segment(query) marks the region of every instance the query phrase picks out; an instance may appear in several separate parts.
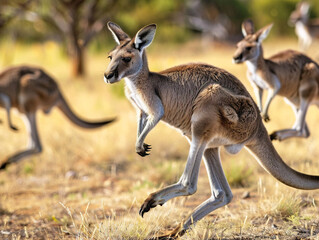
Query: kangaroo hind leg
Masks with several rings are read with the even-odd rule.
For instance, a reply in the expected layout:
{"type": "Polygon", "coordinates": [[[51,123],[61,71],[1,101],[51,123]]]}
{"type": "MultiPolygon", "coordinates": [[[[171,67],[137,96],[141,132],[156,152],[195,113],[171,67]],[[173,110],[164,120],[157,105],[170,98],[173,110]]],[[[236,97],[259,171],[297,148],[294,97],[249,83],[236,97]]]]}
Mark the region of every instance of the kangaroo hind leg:
{"type": "Polygon", "coordinates": [[[153,193],[151,193],[142,205],[140,209],[139,214],[143,217],[144,213],[149,211],[152,208],[156,207],[158,205],[162,205],[169,200],[176,197],[180,196],[184,196],[191,195],[195,193],[197,188],[197,183],[200,164],[203,153],[207,143],[200,141],[199,139],[192,137],[191,145],[185,169],[180,179],[177,183],[173,184],[153,193]]]}
{"type": "Polygon", "coordinates": [[[270,136],[271,140],[280,140],[278,141],[284,140],[288,138],[295,137],[307,138],[310,134],[305,120],[307,111],[310,105],[313,100],[318,94],[318,84],[316,80],[319,76],[319,69],[312,63],[306,65],[304,71],[302,75],[302,80],[300,84],[299,90],[300,102],[298,109],[296,111],[296,120],[293,128],[289,129],[285,129],[273,132],[270,136]]]}
{"type": "Polygon", "coordinates": [[[0,169],[2,169],[6,168],[9,164],[17,162],[26,157],[34,154],[42,152],[42,148],[37,129],[36,122],[36,114],[37,113],[33,112],[31,113],[26,113],[25,118],[24,117],[26,127],[29,134],[29,141],[27,149],[17,153],[10,157],[3,163],[0,165],[0,169]]]}
{"type": "Polygon", "coordinates": [[[11,111],[11,101],[8,95],[4,94],[0,94],[0,101],[2,105],[3,105],[5,109],[7,114],[7,118],[9,126],[12,130],[16,131],[19,129],[12,124],[11,114],[10,109],[11,111]]]}
{"type": "Polygon", "coordinates": [[[230,188],[226,178],[223,171],[220,160],[219,152],[219,148],[213,148],[211,149],[206,149],[204,153],[204,159],[205,165],[209,178],[210,185],[211,189],[211,196],[205,201],[196,208],[187,218],[187,219],[180,224],[173,230],[163,235],[154,239],[175,239],[181,236],[186,232],[189,227],[216,209],[226,205],[232,200],[233,196],[230,188]]]}

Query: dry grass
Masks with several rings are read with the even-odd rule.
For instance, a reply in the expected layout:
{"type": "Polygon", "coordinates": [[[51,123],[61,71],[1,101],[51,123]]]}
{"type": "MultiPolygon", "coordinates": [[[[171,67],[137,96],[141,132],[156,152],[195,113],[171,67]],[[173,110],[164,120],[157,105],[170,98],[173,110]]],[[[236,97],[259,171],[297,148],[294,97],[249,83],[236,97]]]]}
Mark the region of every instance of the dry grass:
{"type": "MultiPolygon", "coordinates": [[[[74,126],[59,112],[55,110],[48,116],[39,113],[39,129],[44,148],[43,153],[11,166],[0,174],[0,238],[7,239],[143,239],[164,229],[173,228],[198,205],[210,196],[208,180],[204,167],[202,165],[198,186],[198,191],[194,196],[174,199],[162,206],[154,209],[141,218],[137,215],[139,207],[148,194],[165,185],[176,182],[183,170],[188,151],[188,143],[174,130],[161,123],[148,135],[147,142],[153,145],[152,153],[149,157],[141,158],[134,153],[136,126],[135,111],[123,97],[123,84],[108,86],[101,79],[107,63],[106,53],[92,55],[88,53],[88,77],[83,81],[75,81],[69,77],[69,66],[55,45],[51,43],[34,46],[22,46],[5,43],[0,48],[4,57],[0,59],[0,65],[26,63],[30,63],[42,66],[55,77],[72,107],[79,115],[88,119],[100,119],[117,116],[119,120],[110,126],[91,131],[80,129],[74,126]]],[[[301,191],[284,186],[263,171],[245,150],[234,156],[227,154],[222,150],[223,165],[230,180],[234,177],[234,199],[232,203],[212,213],[201,221],[181,239],[319,239],[319,211],[318,207],[319,191],[301,191]],[[241,194],[250,191],[250,197],[243,199],[241,194]]],[[[245,77],[246,66],[242,65],[233,65],[230,60],[234,50],[233,46],[196,41],[180,46],[167,46],[164,52],[161,45],[155,41],[149,52],[149,62],[151,69],[155,71],[186,62],[206,62],[228,70],[241,79],[252,93],[252,89],[245,77]]],[[[276,142],[275,147],[286,162],[294,168],[307,173],[319,174],[318,156],[319,132],[316,128],[318,111],[312,106],[306,118],[312,135],[307,139],[293,139],[280,143],[276,142]]],[[[14,152],[24,148],[26,140],[25,130],[20,118],[13,118],[20,130],[17,134],[8,130],[4,112],[1,111],[2,120],[0,142],[1,161],[14,152]]],[[[293,113],[281,98],[276,98],[270,109],[271,122],[265,125],[269,131],[291,126],[294,121],[293,113]]],[[[281,49],[297,47],[296,40],[275,39],[265,42],[265,55],[269,56],[281,49]]]]}

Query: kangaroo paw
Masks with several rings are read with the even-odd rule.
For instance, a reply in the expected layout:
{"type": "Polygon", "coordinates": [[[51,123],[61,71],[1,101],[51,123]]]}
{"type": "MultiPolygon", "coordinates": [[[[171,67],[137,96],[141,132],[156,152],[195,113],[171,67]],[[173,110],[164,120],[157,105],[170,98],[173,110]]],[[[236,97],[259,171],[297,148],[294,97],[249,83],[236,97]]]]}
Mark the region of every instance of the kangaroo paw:
{"type": "Polygon", "coordinates": [[[141,156],[143,157],[151,154],[149,153],[151,149],[151,145],[144,143],[142,148],[136,148],[136,152],[141,156]]]}
{"type": "Polygon", "coordinates": [[[7,162],[5,162],[0,165],[0,171],[5,169],[9,164],[9,162],[5,161],[7,162]]]}
{"type": "Polygon", "coordinates": [[[18,131],[18,128],[13,125],[10,125],[10,128],[15,131],[18,131]]]}
{"type": "Polygon", "coordinates": [[[265,122],[269,122],[270,120],[269,116],[267,115],[263,115],[262,117],[265,122]]]}
{"type": "Polygon", "coordinates": [[[172,240],[177,239],[185,234],[186,230],[182,228],[182,227],[181,223],[179,226],[174,229],[170,231],[166,231],[168,232],[162,235],[156,236],[155,236],[149,239],[150,240],[172,240]]]}
{"type": "Polygon", "coordinates": [[[157,206],[157,204],[150,195],[144,202],[141,207],[139,211],[139,214],[142,218],[144,214],[144,213],[148,212],[151,208],[153,208],[157,206]]]}
{"type": "Polygon", "coordinates": [[[277,132],[273,132],[273,133],[269,135],[271,141],[276,140],[280,140],[278,135],[277,132]]]}

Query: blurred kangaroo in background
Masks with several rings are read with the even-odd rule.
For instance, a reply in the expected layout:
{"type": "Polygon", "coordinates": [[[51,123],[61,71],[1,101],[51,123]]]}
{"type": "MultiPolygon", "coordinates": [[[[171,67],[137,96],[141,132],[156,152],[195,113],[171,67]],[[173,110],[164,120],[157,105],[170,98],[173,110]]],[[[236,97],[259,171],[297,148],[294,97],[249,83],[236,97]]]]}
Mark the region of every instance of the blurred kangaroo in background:
{"type": "Polygon", "coordinates": [[[52,78],[40,68],[25,66],[19,66],[10,68],[0,73],[0,106],[6,109],[8,123],[11,129],[16,130],[18,129],[12,123],[10,112],[11,108],[15,108],[22,114],[29,136],[29,141],[28,148],[25,150],[17,153],[10,157],[0,165],[0,169],[4,169],[7,165],[18,161],[25,157],[41,152],[42,148],[38,133],[36,121],[36,114],[37,110],[43,110],[44,113],[48,114],[54,106],[57,106],[65,115],[70,121],[82,128],[97,128],[112,122],[114,119],[98,122],[88,122],[81,119],[74,114],[68,105],[61,93],[55,80],[52,78]]]}
{"type": "Polygon", "coordinates": [[[309,12],[310,4],[306,2],[301,1],[296,5],[296,9],[292,12],[289,18],[289,24],[291,24],[295,26],[295,31],[297,35],[300,49],[304,51],[306,51],[310,46],[313,40],[313,38],[319,38],[319,19],[313,19],[309,20],[309,12]]]}
{"type": "Polygon", "coordinates": [[[236,63],[246,62],[248,69],[247,76],[254,88],[259,108],[265,121],[269,121],[268,111],[271,102],[276,95],[283,96],[292,107],[296,115],[296,119],[295,123],[291,129],[285,129],[276,131],[270,135],[271,139],[283,140],[292,137],[300,137],[307,138],[310,134],[305,119],[308,108],[310,104],[319,104],[319,95],[318,91],[319,77],[319,67],[317,63],[302,53],[291,50],[283,51],[267,59],[264,58],[263,53],[262,42],[269,34],[272,24],[265,27],[255,32],[252,20],[245,20],[242,25],[242,32],[245,38],[237,44],[237,48],[232,60],[236,63]],[[268,94],[264,109],[262,103],[263,90],[268,90],[268,94]]]}
{"type": "Polygon", "coordinates": [[[138,112],[138,127],[136,147],[136,152],[142,156],[149,155],[150,145],[144,143],[146,136],[157,124],[161,120],[180,130],[190,142],[190,148],[184,172],[178,182],[153,193],[149,195],[142,205],[139,212],[142,217],[147,212],[158,205],[162,205],[174,197],[191,195],[196,192],[200,164],[203,156],[209,178],[211,190],[211,196],[191,213],[189,217],[173,230],[152,239],[174,239],[184,234],[190,226],[214,210],[228,204],[232,199],[232,193],[223,171],[220,159],[219,148],[223,145],[227,151],[234,154],[238,152],[245,146],[268,172],[280,181],[292,187],[303,189],[319,189],[319,176],[314,176],[303,174],[292,169],[282,161],[272,144],[260,116],[258,108],[241,82],[225,70],[206,64],[187,64],[171,68],[158,73],[149,71],[145,48],[150,45],[155,35],[156,25],[152,24],[140,29],[132,39],[115,23],[109,22],[108,26],[118,46],[109,53],[110,62],[104,74],[104,82],[109,83],[115,83],[124,78],[126,86],[126,95],[138,112]]]}

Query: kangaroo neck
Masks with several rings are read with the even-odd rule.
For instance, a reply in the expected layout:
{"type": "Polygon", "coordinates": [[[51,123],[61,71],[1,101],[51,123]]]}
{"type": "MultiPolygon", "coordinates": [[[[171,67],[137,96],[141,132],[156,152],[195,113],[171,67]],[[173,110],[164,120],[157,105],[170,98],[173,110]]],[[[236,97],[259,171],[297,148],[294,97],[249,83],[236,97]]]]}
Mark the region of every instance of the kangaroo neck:
{"type": "Polygon", "coordinates": [[[258,48],[259,53],[258,53],[256,57],[252,59],[246,61],[246,64],[250,73],[254,74],[258,71],[257,70],[265,69],[267,67],[263,54],[263,49],[261,45],[258,48]]]}
{"type": "Polygon", "coordinates": [[[125,78],[125,82],[128,84],[137,86],[140,82],[144,82],[148,79],[149,75],[149,71],[147,57],[145,51],[143,51],[142,56],[142,63],[136,74],[131,75],[125,78]]]}

